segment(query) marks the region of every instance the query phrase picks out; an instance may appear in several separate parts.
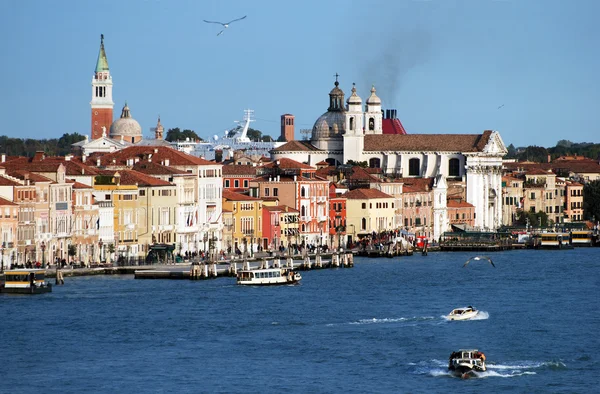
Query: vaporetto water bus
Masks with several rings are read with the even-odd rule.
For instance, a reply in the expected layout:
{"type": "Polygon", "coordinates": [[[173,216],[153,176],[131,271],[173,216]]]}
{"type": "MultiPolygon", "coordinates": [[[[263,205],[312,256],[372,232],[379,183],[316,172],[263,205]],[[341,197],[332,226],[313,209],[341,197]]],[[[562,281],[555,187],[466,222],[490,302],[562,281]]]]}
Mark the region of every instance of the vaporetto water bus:
{"type": "Polygon", "coordinates": [[[254,285],[258,286],[273,285],[296,284],[302,279],[301,275],[297,272],[290,269],[278,268],[269,268],[267,269],[261,269],[241,270],[237,272],[237,284],[244,285],[254,285]]]}
{"type": "Polygon", "coordinates": [[[32,294],[38,294],[50,292],[52,291],[52,286],[45,281],[45,269],[15,269],[5,271],[4,282],[0,287],[0,293],[32,294]]]}

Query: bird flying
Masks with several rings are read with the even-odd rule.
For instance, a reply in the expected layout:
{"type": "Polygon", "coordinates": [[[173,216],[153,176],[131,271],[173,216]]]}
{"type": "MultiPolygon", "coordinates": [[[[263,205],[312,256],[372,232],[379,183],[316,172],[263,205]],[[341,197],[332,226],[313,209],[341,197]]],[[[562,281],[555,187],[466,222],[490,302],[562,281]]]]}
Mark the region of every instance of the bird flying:
{"type": "Polygon", "coordinates": [[[505,105],[503,104],[497,107],[499,108],[496,109],[499,109],[503,107],[505,105]]]}
{"type": "Polygon", "coordinates": [[[211,23],[218,24],[222,25],[224,29],[223,29],[216,35],[218,36],[222,34],[229,26],[231,23],[245,19],[248,16],[243,16],[243,17],[232,20],[228,22],[223,23],[223,22],[214,21],[202,20],[206,23],[211,23]]]}
{"type": "Polygon", "coordinates": [[[483,256],[477,256],[472,258],[471,258],[464,263],[463,268],[467,266],[470,262],[474,260],[476,261],[483,260],[487,260],[495,269],[495,266],[491,259],[489,257],[483,256]]]}

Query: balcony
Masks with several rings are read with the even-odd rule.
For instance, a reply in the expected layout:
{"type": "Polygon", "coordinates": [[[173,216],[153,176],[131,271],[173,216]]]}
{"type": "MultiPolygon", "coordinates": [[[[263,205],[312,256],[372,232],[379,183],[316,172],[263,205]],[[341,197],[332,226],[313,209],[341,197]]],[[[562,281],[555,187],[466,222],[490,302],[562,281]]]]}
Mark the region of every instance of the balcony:
{"type": "Polygon", "coordinates": [[[305,222],[309,222],[313,219],[312,218],[311,216],[302,216],[301,218],[300,216],[300,221],[305,222]]]}

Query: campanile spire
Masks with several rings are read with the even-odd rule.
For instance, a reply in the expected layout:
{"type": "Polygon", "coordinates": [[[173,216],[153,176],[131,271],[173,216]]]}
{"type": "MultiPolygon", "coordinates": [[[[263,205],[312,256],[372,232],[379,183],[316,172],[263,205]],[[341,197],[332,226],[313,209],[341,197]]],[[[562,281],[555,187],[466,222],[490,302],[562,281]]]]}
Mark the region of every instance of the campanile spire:
{"type": "Polygon", "coordinates": [[[114,103],[112,99],[112,77],[109,70],[108,63],[104,46],[104,35],[101,33],[101,42],[95,70],[92,82],[92,99],[90,103],[92,112],[91,121],[91,139],[93,140],[102,137],[103,127],[109,130],[113,120],[113,113],[114,103]]]}

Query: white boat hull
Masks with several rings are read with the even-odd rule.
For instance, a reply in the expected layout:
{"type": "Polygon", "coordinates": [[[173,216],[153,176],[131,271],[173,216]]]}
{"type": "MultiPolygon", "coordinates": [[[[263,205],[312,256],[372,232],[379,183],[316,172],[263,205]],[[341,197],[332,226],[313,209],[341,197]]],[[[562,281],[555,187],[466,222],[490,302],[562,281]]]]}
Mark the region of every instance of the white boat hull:
{"type": "Polygon", "coordinates": [[[450,320],[468,320],[473,318],[477,316],[479,312],[480,311],[472,311],[470,312],[466,312],[460,315],[455,315],[451,314],[446,317],[450,320]]]}

